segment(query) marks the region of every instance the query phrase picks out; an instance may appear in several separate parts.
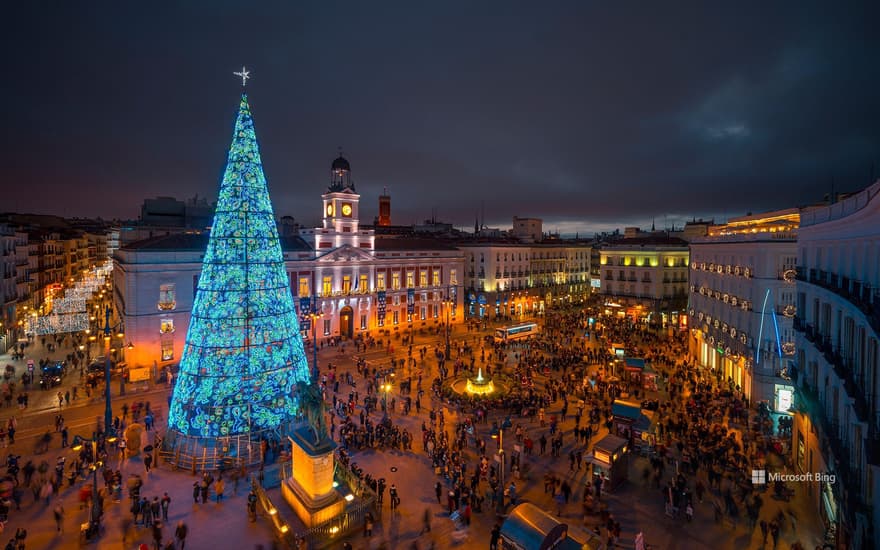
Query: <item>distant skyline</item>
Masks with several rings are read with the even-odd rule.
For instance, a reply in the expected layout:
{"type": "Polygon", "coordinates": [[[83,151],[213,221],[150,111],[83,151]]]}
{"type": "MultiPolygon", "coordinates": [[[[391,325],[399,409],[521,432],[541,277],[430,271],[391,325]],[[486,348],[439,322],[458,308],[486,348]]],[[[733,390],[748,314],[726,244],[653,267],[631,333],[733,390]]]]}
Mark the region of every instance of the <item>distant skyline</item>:
{"type": "Polygon", "coordinates": [[[383,186],[391,196],[394,224],[418,223],[432,216],[459,227],[471,227],[482,211],[487,226],[508,227],[513,216],[543,218],[545,231],[590,234],[631,225],[664,228],[701,216],[719,221],[742,214],[815,203],[831,192],[863,189],[880,171],[879,35],[873,28],[880,15],[877,2],[676,3],[502,2],[386,2],[258,3],[243,10],[238,1],[192,2],[164,7],[103,1],[81,4],[15,3],[5,13],[12,24],[0,40],[11,54],[1,88],[7,115],[2,136],[3,210],[94,217],[135,218],[144,199],[160,196],[216,198],[242,83],[233,73],[246,64],[252,75],[247,87],[275,211],[310,226],[320,219],[320,194],[326,189],[330,164],[342,146],[361,197],[362,221],[371,224],[383,186]]]}

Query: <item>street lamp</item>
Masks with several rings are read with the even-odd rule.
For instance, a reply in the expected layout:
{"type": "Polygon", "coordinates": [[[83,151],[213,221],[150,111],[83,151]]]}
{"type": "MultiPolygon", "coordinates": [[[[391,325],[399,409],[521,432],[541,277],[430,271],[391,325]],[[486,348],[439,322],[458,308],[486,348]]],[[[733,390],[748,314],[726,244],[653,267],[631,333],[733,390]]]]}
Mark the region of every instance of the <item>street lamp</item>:
{"type": "Polygon", "coordinates": [[[384,393],[383,402],[383,406],[384,412],[383,419],[389,417],[388,394],[392,389],[392,385],[389,381],[381,385],[380,388],[384,393]]]}
{"type": "MultiPolygon", "coordinates": [[[[111,373],[110,344],[112,331],[120,327],[121,323],[111,326],[110,320],[112,310],[108,306],[105,310],[104,340],[105,344],[105,432],[110,433],[113,417],[112,418],[111,395],[110,389],[111,373]]],[[[121,385],[121,391],[120,395],[124,395],[124,376],[121,385]]],[[[115,335],[119,338],[124,338],[124,333],[120,331],[115,335]]]]}
{"type": "MultiPolygon", "coordinates": [[[[80,436],[75,436],[71,449],[75,452],[81,451],[84,444],[89,443],[92,447],[92,457],[93,463],[91,467],[93,474],[93,480],[92,503],[90,523],[89,527],[96,533],[99,531],[99,527],[103,512],[98,491],[98,470],[102,463],[99,459],[98,450],[98,442],[97,437],[92,439],[87,439],[80,436]]],[[[116,437],[110,437],[104,440],[111,443],[116,442],[116,437]]]]}
{"type": "Polygon", "coordinates": [[[496,424],[490,433],[492,438],[498,440],[498,460],[500,465],[499,468],[499,486],[497,501],[497,509],[500,511],[504,510],[504,505],[505,461],[503,445],[503,434],[504,428],[502,427],[498,428],[496,424]]]}

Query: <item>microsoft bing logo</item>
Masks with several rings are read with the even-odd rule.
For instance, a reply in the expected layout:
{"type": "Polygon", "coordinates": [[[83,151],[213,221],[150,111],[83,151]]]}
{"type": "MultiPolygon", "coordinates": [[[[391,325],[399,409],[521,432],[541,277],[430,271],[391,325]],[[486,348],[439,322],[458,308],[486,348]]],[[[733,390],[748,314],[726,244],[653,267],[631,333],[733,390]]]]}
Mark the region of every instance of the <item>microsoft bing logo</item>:
{"type": "Polygon", "coordinates": [[[753,485],[764,485],[767,483],[766,474],[766,470],[760,469],[753,469],[752,471],[751,480],[753,485]]]}

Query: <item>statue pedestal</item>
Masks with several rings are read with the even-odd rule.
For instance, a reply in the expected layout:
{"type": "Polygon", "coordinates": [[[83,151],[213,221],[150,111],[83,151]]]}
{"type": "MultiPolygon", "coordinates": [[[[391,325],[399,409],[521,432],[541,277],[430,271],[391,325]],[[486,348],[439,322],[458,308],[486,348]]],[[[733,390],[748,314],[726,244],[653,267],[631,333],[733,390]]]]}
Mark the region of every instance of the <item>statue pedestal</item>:
{"type": "Polygon", "coordinates": [[[313,432],[306,426],[294,430],[290,438],[292,445],[292,477],[282,481],[282,493],[285,499],[294,510],[307,527],[313,527],[322,523],[343,512],[345,507],[345,501],[341,494],[333,487],[334,457],[335,443],[328,438],[315,444],[313,432]]]}

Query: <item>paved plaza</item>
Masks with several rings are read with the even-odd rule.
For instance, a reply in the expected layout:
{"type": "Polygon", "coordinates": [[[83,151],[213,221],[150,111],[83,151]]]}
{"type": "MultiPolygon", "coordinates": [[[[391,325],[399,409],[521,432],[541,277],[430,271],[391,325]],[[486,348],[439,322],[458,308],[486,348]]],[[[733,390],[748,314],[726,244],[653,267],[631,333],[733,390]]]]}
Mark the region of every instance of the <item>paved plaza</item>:
{"type": "MultiPolygon", "coordinates": [[[[504,519],[485,502],[482,512],[474,512],[467,533],[456,532],[444,498],[439,505],[433,488],[439,479],[446,492],[451,484],[436,474],[429,457],[422,449],[421,428],[432,408],[443,411],[448,432],[466,416],[433,397],[428,389],[438,367],[430,351],[423,365],[423,396],[421,413],[402,414],[400,406],[390,414],[392,422],[414,435],[412,451],[373,449],[352,451],[352,459],[369,474],[398,486],[401,506],[392,513],[387,497],[372,537],[364,537],[359,528],[342,540],[357,548],[431,548],[488,548],[492,526],[504,519]],[[424,532],[425,514],[430,518],[431,532],[424,532]]],[[[710,491],[703,502],[695,502],[693,520],[689,523],[681,512],[677,517],[666,516],[661,491],[642,481],[642,473],[649,465],[647,457],[631,456],[628,481],[601,496],[601,500],[622,527],[618,547],[632,548],[636,533],[643,532],[648,543],[657,550],[762,548],[760,528],[751,526],[743,514],[736,523],[726,516],[716,523],[712,500],[718,495],[710,491]]],[[[162,529],[166,541],[171,538],[177,522],[184,521],[190,529],[185,548],[196,549],[272,547],[273,534],[265,517],[249,523],[246,511],[246,485],[243,481],[234,496],[230,481],[223,503],[193,504],[192,484],[199,479],[188,472],[175,472],[161,464],[147,475],[143,463],[138,457],[117,465],[126,481],[133,473],[145,480],[141,494],[151,499],[167,492],[171,499],[169,518],[162,529]]],[[[58,495],[36,501],[28,488],[23,491],[20,511],[12,509],[5,527],[3,545],[19,526],[28,529],[26,548],[79,548],[79,527],[87,520],[88,512],[79,505],[79,487],[92,484],[91,476],[69,488],[67,480],[58,495]],[[64,508],[63,532],[58,534],[52,512],[59,501],[64,508]]],[[[602,522],[598,515],[583,516],[581,501],[588,473],[586,465],[571,472],[568,452],[576,448],[571,434],[575,422],[571,412],[559,426],[565,442],[558,458],[537,454],[521,456],[521,475],[515,481],[520,501],[533,503],[555,515],[559,511],[552,494],[544,493],[544,475],[550,472],[573,487],[572,501],[562,506],[560,518],[575,531],[595,528],[602,522]]],[[[20,430],[10,451],[22,456],[21,463],[46,461],[53,469],[59,455],[74,460],[70,448],[62,449],[52,424],[58,409],[54,391],[33,390],[28,410],[13,408],[0,411],[0,421],[16,414],[20,430]],[[34,442],[49,428],[52,436],[49,453],[33,455],[34,442]]],[[[798,491],[790,502],[774,500],[768,490],[763,497],[762,520],[784,516],[777,548],[786,549],[798,540],[806,548],[814,548],[821,540],[822,531],[803,491],[798,491]]],[[[152,544],[153,534],[149,528],[132,525],[129,501],[124,491],[120,502],[105,501],[104,531],[94,548],[137,548],[140,543],[152,544]]],[[[364,384],[354,365],[358,356],[380,370],[408,354],[402,340],[393,340],[393,355],[384,347],[357,354],[351,343],[338,347],[325,347],[318,352],[322,373],[332,363],[338,376],[351,372],[363,398],[364,384]]],[[[82,398],[60,409],[72,435],[90,435],[103,411],[102,391],[98,397],[82,398]]],[[[150,400],[159,412],[157,431],[162,432],[169,391],[163,384],[129,389],[123,399],[118,398],[118,384],[113,381],[114,415],[123,404],[150,400]]],[[[512,427],[504,442],[508,457],[514,449],[513,427],[522,426],[526,434],[536,440],[548,430],[535,419],[511,417],[512,427]]],[[[414,349],[444,347],[443,331],[427,333],[417,333],[414,349]]],[[[450,337],[453,342],[480,342],[492,327],[475,332],[456,326],[450,337]]],[[[486,423],[477,423],[474,438],[486,439],[494,451],[489,432],[493,421],[503,421],[507,413],[494,410],[486,423]]],[[[562,403],[559,399],[544,411],[547,418],[560,415],[562,403]]],[[[477,462],[473,445],[464,450],[469,466],[477,462]]],[[[37,342],[25,355],[42,357],[45,352],[37,342]]],[[[269,489],[268,495],[284,508],[279,488],[269,489]]],[[[6,355],[0,361],[12,364],[21,372],[25,361],[12,361],[6,355]]],[[[338,397],[344,399],[352,388],[341,382],[338,397]]],[[[536,378],[536,390],[541,391],[547,379],[543,375],[536,378]]],[[[594,442],[607,433],[603,424],[590,441],[594,442]]],[[[663,383],[658,393],[647,397],[668,398],[663,383]]],[[[276,474],[277,465],[268,465],[267,480],[276,474]]],[[[291,510],[281,509],[281,514],[295,524],[291,510]]],[[[371,413],[375,423],[382,418],[382,410],[371,413]]],[[[66,384],[75,383],[78,375],[68,374],[66,384]]],[[[397,369],[399,381],[407,375],[406,369],[397,369]]],[[[390,394],[400,402],[399,385],[390,394]]],[[[511,367],[514,350],[504,360],[511,367]]]]}

